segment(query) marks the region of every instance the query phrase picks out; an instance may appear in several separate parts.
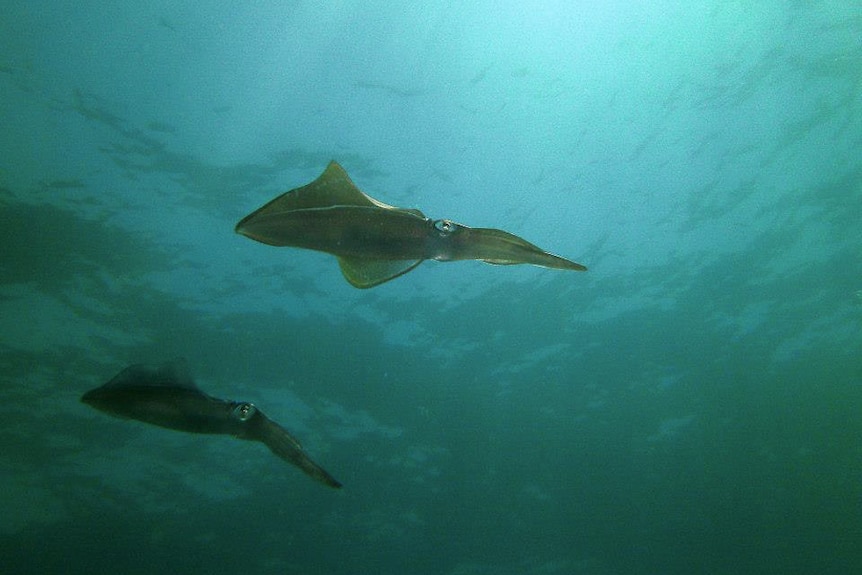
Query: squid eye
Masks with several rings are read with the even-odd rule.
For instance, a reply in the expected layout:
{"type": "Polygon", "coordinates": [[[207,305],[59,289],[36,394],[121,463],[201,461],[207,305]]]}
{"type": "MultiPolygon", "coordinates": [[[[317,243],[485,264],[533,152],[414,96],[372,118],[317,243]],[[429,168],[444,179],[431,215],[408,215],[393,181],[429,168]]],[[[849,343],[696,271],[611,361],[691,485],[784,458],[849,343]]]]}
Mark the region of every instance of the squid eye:
{"type": "Polygon", "coordinates": [[[443,219],[441,220],[437,220],[433,222],[434,227],[440,232],[442,236],[448,235],[456,231],[459,225],[454,222],[450,220],[443,219]]]}
{"type": "Polygon", "coordinates": [[[249,420],[256,412],[256,407],[251,403],[238,403],[232,411],[232,416],[236,419],[243,422],[249,420]]]}

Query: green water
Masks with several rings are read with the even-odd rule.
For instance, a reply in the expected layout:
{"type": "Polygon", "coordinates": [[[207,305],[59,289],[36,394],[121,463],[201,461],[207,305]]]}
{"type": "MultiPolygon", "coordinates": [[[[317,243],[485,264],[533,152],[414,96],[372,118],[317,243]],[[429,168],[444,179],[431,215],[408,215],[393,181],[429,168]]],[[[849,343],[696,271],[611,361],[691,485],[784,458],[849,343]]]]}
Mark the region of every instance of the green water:
{"type": "Polygon", "coordinates": [[[0,569],[1,573],[659,574],[862,573],[862,209],[862,11],[854,2],[650,2],[467,3],[304,2],[6,3],[0,23],[0,349],[0,569]],[[360,188],[381,201],[479,227],[501,228],[590,268],[584,273],[468,262],[427,262],[402,277],[367,291],[349,286],[331,255],[259,244],[232,232],[238,220],[278,194],[316,178],[331,159],[339,160],[360,188]],[[186,356],[201,389],[217,397],[252,401],[299,438],[311,456],[345,485],[339,492],[320,486],[258,445],[226,437],[196,436],[108,417],[78,400],[129,364],[186,356]]]}

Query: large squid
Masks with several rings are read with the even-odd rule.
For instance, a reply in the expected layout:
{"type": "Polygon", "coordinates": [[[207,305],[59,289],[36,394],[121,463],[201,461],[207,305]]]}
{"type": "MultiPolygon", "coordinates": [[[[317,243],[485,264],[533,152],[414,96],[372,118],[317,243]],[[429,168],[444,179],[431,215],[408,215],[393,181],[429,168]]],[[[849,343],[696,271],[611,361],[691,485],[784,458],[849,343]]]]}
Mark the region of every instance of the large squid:
{"type": "Polygon", "coordinates": [[[317,179],[305,186],[288,191],[242,219],[236,226],[237,232],[265,244],[303,248],[326,252],[337,257],[344,277],[356,288],[370,288],[405,274],[427,259],[442,261],[465,260],[478,260],[497,265],[528,264],[565,270],[586,271],[585,266],[545,251],[521,238],[503,230],[484,228],[473,228],[445,219],[432,220],[416,209],[398,208],[373,199],[356,187],[342,167],[333,161],[317,179]]]}

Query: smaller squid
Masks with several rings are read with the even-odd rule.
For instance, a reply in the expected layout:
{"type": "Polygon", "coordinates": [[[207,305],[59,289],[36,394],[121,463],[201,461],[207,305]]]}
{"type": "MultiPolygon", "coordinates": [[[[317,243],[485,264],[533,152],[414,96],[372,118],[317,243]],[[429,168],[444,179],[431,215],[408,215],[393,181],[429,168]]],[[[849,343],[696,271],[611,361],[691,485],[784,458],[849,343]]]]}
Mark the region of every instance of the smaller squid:
{"type": "Polygon", "coordinates": [[[341,483],[310,459],[299,442],[282,427],[270,419],[252,403],[222,400],[210,396],[201,391],[192,380],[185,360],[179,359],[159,366],[135,365],[127,367],[105,384],[84,394],[81,401],[112,416],[137,420],[170,429],[194,433],[231,435],[241,439],[261,442],[280,458],[297,466],[304,472],[323,484],[335,488],[341,487],[341,483]]]}

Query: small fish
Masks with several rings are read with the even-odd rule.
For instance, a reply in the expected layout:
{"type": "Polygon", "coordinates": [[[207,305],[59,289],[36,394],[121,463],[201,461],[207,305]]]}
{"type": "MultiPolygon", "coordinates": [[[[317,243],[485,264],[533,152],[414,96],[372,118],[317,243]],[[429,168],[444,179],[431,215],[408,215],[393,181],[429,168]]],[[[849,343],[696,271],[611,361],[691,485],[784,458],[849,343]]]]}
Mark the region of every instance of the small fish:
{"type": "Polygon", "coordinates": [[[478,260],[497,265],[529,264],[564,270],[586,271],[585,266],[545,251],[521,238],[503,230],[484,228],[472,228],[446,219],[432,220],[416,209],[397,208],[371,198],[356,187],[342,167],[333,160],[320,177],[307,185],[287,192],[242,219],[234,229],[239,233],[264,244],[312,249],[329,253],[337,257],[344,277],[356,288],[370,288],[405,274],[427,259],[442,261],[478,260]]]}
{"type": "Polygon", "coordinates": [[[313,478],[333,488],[340,488],[342,484],[309,458],[299,442],[282,427],[270,419],[252,403],[221,400],[203,393],[192,380],[185,360],[179,359],[156,367],[138,364],[127,367],[105,384],[83,394],[81,401],[112,416],[133,419],[170,429],[194,433],[232,435],[240,439],[263,442],[277,456],[297,466],[313,478]]]}

